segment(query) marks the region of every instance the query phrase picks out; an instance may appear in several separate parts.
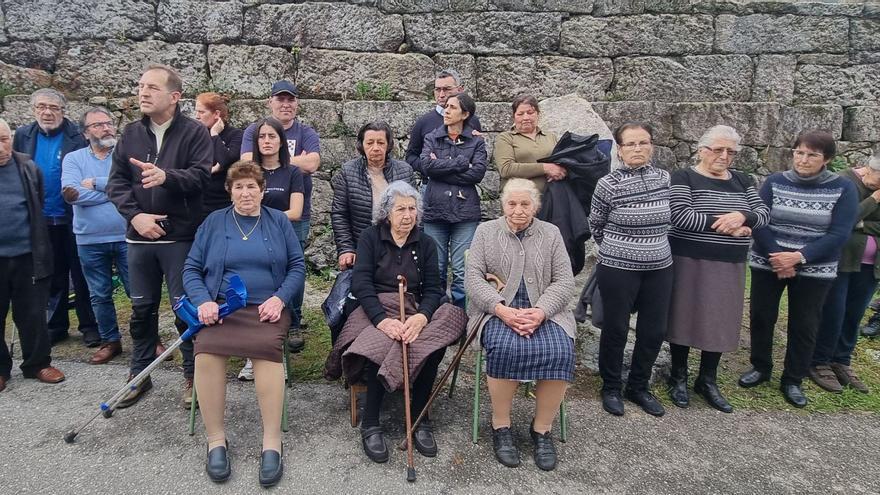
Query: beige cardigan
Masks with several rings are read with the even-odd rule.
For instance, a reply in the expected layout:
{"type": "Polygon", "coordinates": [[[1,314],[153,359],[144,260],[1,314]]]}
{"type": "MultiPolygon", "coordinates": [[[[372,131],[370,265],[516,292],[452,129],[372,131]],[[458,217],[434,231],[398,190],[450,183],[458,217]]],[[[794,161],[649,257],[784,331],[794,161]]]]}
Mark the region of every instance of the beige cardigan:
{"type": "Polygon", "coordinates": [[[520,241],[507,225],[506,219],[502,217],[479,225],[472,240],[468,257],[465,276],[465,287],[468,299],[469,332],[476,328],[480,329],[493,314],[496,303],[511,304],[522,280],[525,280],[531,306],[542,309],[549,319],[560,325],[571,338],[575,338],[576,325],[573,314],[568,308],[575,286],[570,263],[561,235],[557,227],[549,223],[535,219],[520,241]],[[507,285],[500,294],[484,277],[488,272],[497,276],[507,285]]]}

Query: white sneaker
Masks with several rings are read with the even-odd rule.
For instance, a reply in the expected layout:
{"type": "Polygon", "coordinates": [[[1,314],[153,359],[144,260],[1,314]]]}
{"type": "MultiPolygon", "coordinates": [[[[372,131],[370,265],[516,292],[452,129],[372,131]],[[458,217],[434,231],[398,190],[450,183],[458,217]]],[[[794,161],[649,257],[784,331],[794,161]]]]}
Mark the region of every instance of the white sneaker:
{"type": "Polygon", "coordinates": [[[253,365],[252,361],[248,358],[245,365],[241,370],[238,375],[238,379],[242,381],[254,381],[253,365]]]}

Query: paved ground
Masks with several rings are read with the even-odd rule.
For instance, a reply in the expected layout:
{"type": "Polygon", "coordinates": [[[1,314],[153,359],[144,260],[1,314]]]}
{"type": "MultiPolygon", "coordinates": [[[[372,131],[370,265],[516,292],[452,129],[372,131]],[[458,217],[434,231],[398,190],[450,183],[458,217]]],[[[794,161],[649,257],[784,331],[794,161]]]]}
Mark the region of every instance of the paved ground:
{"type": "MultiPolygon", "coordinates": [[[[456,393],[455,401],[441,400],[436,410],[440,455],[432,460],[416,455],[417,483],[405,482],[405,455],[397,450],[388,464],[374,465],[361,453],[358,432],[348,425],[347,394],[338,384],[296,384],[290,391],[291,430],[285,435],[285,478],[275,490],[286,493],[620,493],[632,494],[689,493],[880,493],[880,427],[880,415],[838,415],[738,412],[728,416],[700,406],[684,411],[674,410],[658,420],[628,406],[626,417],[616,418],[605,414],[594,400],[570,401],[570,442],[559,445],[561,464],[555,473],[543,473],[533,466],[527,432],[530,408],[529,399],[518,399],[516,424],[523,447],[524,465],[514,470],[495,463],[486,426],[487,412],[484,408],[480,444],[470,443],[470,386],[456,393]]],[[[16,371],[8,389],[0,395],[0,485],[3,493],[250,493],[259,491],[257,480],[260,427],[252,384],[230,382],[227,415],[233,473],[231,480],[220,487],[207,480],[203,467],[205,449],[200,430],[194,437],[187,436],[185,415],[177,401],[181,378],[177,371],[159,369],[154,375],[155,389],[139,404],[108,419],[99,418],[70,445],[61,441],[64,433],[93,414],[98,403],[115,390],[126,371],[118,365],[96,367],[78,363],[60,363],[69,378],[62,384],[51,386],[22,378],[16,371]]],[[[401,421],[385,415],[385,424],[395,442],[403,437],[401,421]]],[[[389,408],[397,415],[400,410],[399,400],[389,408]]]]}

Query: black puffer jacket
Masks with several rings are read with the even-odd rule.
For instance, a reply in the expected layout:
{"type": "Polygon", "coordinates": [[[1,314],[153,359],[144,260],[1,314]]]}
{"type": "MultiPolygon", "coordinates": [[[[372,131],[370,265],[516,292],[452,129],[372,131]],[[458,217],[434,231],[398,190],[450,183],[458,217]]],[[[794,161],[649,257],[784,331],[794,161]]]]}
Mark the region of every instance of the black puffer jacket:
{"type": "MultiPolygon", "coordinates": [[[[332,179],[333,197],[331,209],[331,222],[338,256],[345,253],[355,253],[361,232],[372,225],[373,201],[372,190],[365,158],[359,157],[345,163],[332,179]]],[[[413,170],[405,161],[388,158],[383,171],[385,179],[389,183],[400,180],[413,184],[413,170]]]]}
{"type": "Polygon", "coordinates": [[[466,125],[460,137],[454,142],[449,138],[446,126],[440,126],[425,137],[422,154],[415,168],[428,183],[424,195],[424,222],[433,223],[479,222],[481,218],[479,193],[476,186],[484,177],[487,167],[487,153],[484,138],[473,135],[473,129],[466,125]],[[431,159],[431,153],[436,157],[431,159]]]}

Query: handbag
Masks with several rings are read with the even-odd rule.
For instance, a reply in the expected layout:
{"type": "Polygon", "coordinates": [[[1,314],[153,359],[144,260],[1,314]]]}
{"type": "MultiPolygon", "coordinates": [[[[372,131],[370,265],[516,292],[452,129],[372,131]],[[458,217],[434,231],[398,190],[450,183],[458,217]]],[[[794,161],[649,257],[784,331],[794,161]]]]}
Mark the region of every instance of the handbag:
{"type": "Polygon", "coordinates": [[[346,319],[346,300],[355,300],[351,294],[351,290],[353,270],[349,269],[338,273],[329,294],[323,302],[321,308],[331,333],[331,338],[339,334],[346,319]]]}

